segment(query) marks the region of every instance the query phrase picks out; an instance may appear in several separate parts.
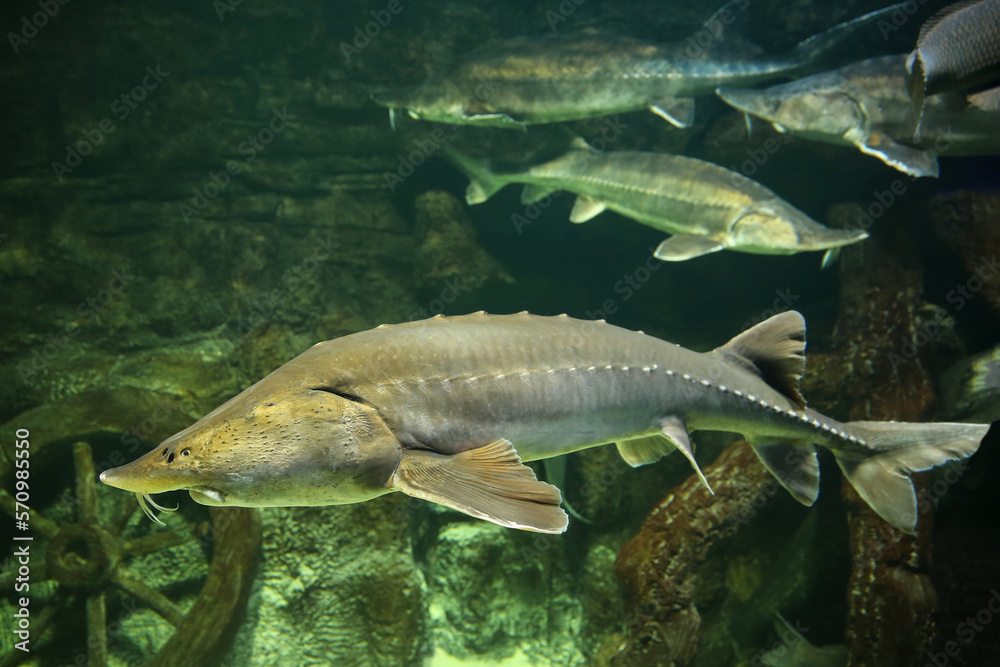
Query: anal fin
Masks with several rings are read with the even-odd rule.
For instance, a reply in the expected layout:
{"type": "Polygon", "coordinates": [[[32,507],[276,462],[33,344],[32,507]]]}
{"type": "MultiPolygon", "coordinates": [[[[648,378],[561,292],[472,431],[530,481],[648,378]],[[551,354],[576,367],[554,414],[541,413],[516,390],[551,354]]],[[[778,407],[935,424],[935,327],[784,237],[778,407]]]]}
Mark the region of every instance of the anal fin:
{"type": "Polygon", "coordinates": [[[673,416],[663,419],[660,423],[660,431],[690,463],[701,483],[710,493],[714,493],[694,457],[693,449],[686,424],[681,417],[673,416]]]}
{"type": "Polygon", "coordinates": [[[546,533],[563,533],[568,525],[568,517],[560,507],[561,495],[558,488],[537,480],[532,469],[522,463],[512,444],[506,440],[499,440],[490,444],[454,455],[443,455],[427,451],[404,450],[400,463],[392,478],[392,487],[408,495],[440,504],[475,517],[507,527],[546,533]]]}
{"type": "Polygon", "coordinates": [[[815,445],[803,441],[783,440],[770,440],[768,441],[752,441],[751,446],[762,463],[784,488],[786,488],[797,501],[807,506],[813,505],[818,497],[819,489],[820,470],[815,445]]]}
{"type": "Polygon", "coordinates": [[[602,203],[580,194],[576,199],[570,215],[570,221],[574,223],[582,223],[591,219],[605,210],[606,206],[602,203]]]}
{"type": "Polygon", "coordinates": [[[670,417],[661,422],[661,430],[659,434],[622,441],[616,443],[617,450],[623,459],[632,467],[637,467],[653,463],[676,450],[680,451],[690,463],[704,486],[711,492],[711,488],[695,460],[692,447],[685,423],[678,417],[670,417]]]}

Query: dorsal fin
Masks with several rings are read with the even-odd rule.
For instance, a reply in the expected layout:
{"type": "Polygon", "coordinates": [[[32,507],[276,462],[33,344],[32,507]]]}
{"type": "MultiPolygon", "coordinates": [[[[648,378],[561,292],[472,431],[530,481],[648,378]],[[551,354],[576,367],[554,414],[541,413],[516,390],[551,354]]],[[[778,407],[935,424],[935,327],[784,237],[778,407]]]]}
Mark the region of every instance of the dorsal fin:
{"type": "Polygon", "coordinates": [[[924,40],[931,30],[935,28],[946,19],[966,9],[971,6],[979,4],[982,0],[962,0],[939,10],[924,22],[920,29],[917,40],[918,44],[924,40]]]}
{"type": "Polygon", "coordinates": [[[805,369],[805,321],[802,315],[796,311],[787,311],[771,317],[735,337],[727,343],[712,352],[729,363],[736,364],[759,376],[769,385],[804,408],[806,403],[799,390],[799,383],[805,369]]]}

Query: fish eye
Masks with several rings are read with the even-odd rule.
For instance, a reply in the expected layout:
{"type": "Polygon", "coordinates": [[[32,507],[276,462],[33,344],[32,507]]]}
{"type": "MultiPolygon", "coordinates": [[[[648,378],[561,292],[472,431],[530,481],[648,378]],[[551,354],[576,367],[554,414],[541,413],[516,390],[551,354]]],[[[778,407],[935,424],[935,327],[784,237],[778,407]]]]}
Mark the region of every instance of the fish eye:
{"type": "Polygon", "coordinates": [[[181,451],[181,455],[184,456],[189,456],[190,454],[190,449],[186,448],[185,449],[181,451]]]}

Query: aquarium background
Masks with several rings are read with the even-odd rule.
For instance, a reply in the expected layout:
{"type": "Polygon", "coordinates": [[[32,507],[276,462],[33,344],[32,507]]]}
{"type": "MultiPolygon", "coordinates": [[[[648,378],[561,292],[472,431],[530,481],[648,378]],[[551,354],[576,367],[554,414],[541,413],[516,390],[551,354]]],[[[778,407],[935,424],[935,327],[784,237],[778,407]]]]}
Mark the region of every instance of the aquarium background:
{"type": "MultiPolygon", "coordinates": [[[[675,456],[643,469],[627,469],[610,446],[577,453],[538,475],[564,475],[563,494],[581,516],[561,537],[511,531],[396,494],[354,506],[208,511],[180,492],[156,500],[181,509],[158,527],[135,510],[129,494],[95,484],[95,472],[132,460],[316,342],[387,323],[479,310],[599,318],[705,351],[778,311],[799,309],[810,326],[804,393],[811,406],[838,419],[996,420],[997,392],[971,395],[963,384],[969,366],[998,363],[1000,279],[972,280],[1000,251],[1000,183],[997,158],[942,158],[941,178],[914,180],[852,149],[789,138],[758,122],[749,138],[743,117],[715,98],[698,98],[695,127],[681,132],[646,111],[568,124],[586,140],[609,136],[607,149],[681,153],[742,171],[829,227],[855,224],[869,212],[871,239],[845,249],[834,267],[820,271],[820,252],[781,257],[726,252],[668,265],[650,257],[663,234],[608,212],[581,226],[567,222],[573,197],[566,192],[535,209],[525,208],[513,186],[478,207],[464,204],[465,177],[440,157],[440,140],[515,159],[532,154],[538,134],[437,126],[403,119],[391,129],[387,111],[368,100],[371,89],[412,83],[479,46],[515,36],[594,28],[662,41],[693,39],[716,6],[702,2],[302,1],[58,2],[6,2],[2,9],[0,164],[0,413],[4,488],[13,493],[15,433],[28,429],[31,443],[31,653],[17,652],[15,528],[5,515],[0,634],[3,665],[802,665],[987,665],[1000,658],[1000,557],[998,441],[994,432],[966,465],[917,476],[924,512],[916,538],[901,535],[868,511],[825,457],[821,500],[809,510],[775,487],[748,448],[724,434],[697,433],[698,458],[717,490],[714,498],[698,490],[685,460],[675,456]]],[[[757,0],[739,21],[744,36],[776,52],[822,29],[882,6],[869,0],[838,3],[757,0]]],[[[926,2],[911,20],[851,45],[842,62],[911,49],[920,23],[945,3],[926,2]]]]}

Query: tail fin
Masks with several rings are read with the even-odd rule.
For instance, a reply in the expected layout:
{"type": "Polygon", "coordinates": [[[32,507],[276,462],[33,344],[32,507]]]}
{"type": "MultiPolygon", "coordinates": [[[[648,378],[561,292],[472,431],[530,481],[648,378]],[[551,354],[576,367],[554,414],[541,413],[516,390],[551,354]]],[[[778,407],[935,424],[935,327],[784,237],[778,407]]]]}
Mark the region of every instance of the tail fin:
{"type": "Polygon", "coordinates": [[[976,452],[990,425],[955,423],[910,423],[857,421],[846,424],[850,433],[864,439],[871,452],[834,451],[838,463],[851,484],[871,508],[888,522],[903,531],[912,534],[915,530],[917,515],[917,504],[914,489],[908,474],[930,469],[950,461],[964,459],[976,452]]]}
{"type": "Polygon", "coordinates": [[[790,54],[793,58],[804,66],[814,64],[826,58],[838,49],[853,40],[861,30],[903,7],[905,3],[899,3],[882,9],[874,11],[839,24],[804,40],[797,45],[790,54]]]}
{"type": "Polygon", "coordinates": [[[473,205],[485,202],[490,197],[511,181],[504,177],[491,171],[486,161],[477,159],[464,154],[446,145],[441,149],[444,156],[469,177],[470,183],[466,192],[466,200],[468,204],[473,205]]]}

